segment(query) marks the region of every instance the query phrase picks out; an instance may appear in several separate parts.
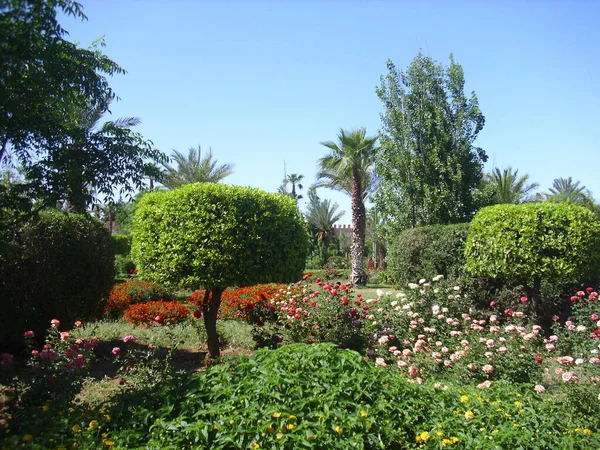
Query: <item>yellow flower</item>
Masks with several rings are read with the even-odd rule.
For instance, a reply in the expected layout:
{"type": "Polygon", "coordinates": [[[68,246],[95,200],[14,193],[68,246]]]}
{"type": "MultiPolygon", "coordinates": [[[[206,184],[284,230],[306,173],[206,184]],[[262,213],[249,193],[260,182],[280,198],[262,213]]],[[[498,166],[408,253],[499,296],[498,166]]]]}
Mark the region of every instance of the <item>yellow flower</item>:
{"type": "Polygon", "coordinates": [[[474,413],[471,411],[467,411],[465,414],[465,418],[470,420],[474,418],[474,413]]]}
{"type": "Polygon", "coordinates": [[[72,426],[72,431],[73,433],[77,433],[81,432],[81,428],[79,424],[78,426],[77,424],[72,426]]]}
{"type": "Polygon", "coordinates": [[[459,441],[458,437],[454,436],[451,439],[453,444],[455,444],[459,442],[459,441]]]}
{"type": "Polygon", "coordinates": [[[335,426],[335,430],[340,436],[343,432],[343,429],[338,425],[335,426]]]}
{"type": "Polygon", "coordinates": [[[267,427],[267,431],[271,433],[275,432],[274,431],[274,428],[270,425],[267,427]]]}
{"type": "Polygon", "coordinates": [[[32,442],[34,440],[34,436],[30,434],[27,434],[23,436],[22,440],[26,442],[32,442]]]}
{"type": "Polygon", "coordinates": [[[586,429],[583,430],[583,433],[586,435],[591,435],[592,433],[592,431],[591,430],[586,428],[586,429]]]}
{"type": "Polygon", "coordinates": [[[362,417],[365,417],[369,414],[364,410],[362,410],[361,409],[360,414],[362,417]]]}
{"type": "Polygon", "coordinates": [[[418,443],[422,443],[426,442],[430,439],[430,435],[428,431],[423,431],[422,433],[416,436],[416,442],[418,443]]]}
{"type": "Polygon", "coordinates": [[[289,415],[288,417],[288,421],[293,422],[298,418],[294,415],[289,415]]]}
{"type": "Polygon", "coordinates": [[[496,434],[500,431],[498,429],[494,429],[492,432],[494,434],[496,434]]]}
{"type": "Polygon", "coordinates": [[[464,403],[468,403],[469,401],[469,397],[465,395],[462,395],[460,398],[460,402],[464,404],[464,403]]]}
{"type": "Polygon", "coordinates": [[[447,446],[452,445],[452,440],[450,439],[443,439],[442,442],[443,446],[447,446]]]}
{"type": "Polygon", "coordinates": [[[522,402],[518,401],[515,401],[514,404],[517,408],[521,408],[522,406],[522,402]]]}
{"type": "Polygon", "coordinates": [[[104,418],[107,422],[110,422],[111,421],[111,417],[107,414],[106,415],[105,413],[104,418]]]}
{"type": "Polygon", "coordinates": [[[113,447],[115,446],[115,442],[108,440],[103,440],[103,444],[107,446],[108,447],[113,447]]]}
{"type": "Polygon", "coordinates": [[[256,450],[260,448],[260,445],[258,443],[254,442],[251,445],[251,449],[254,450],[256,450]]]}
{"type": "Polygon", "coordinates": [[[88,430],[94,430],[98,428],[99,428],[99,422],[96,420],[91,420],[88,426],[88,430]]]}
{"type": "Polygon", "coordinates": [[[275,436],[276,440],[280,440],[284,438],[284,435],[280,433],[279,433],[275,436]]]}
{"type": "Polygon", "coordinates": [[[290,431],[294,430],[296,427],[293,423],[289,423],[288,425],[287,423],[287,429],[290,431]]]}
{"type": "Polygon", "coordinates": [[[51,408],[47,405],[43,405],[45,406],[42,406],[42,411],[44,412],[48,412],[50,409],[51,408]]]}
{"type": "Polygon", "coordinates": [[[271,416],[274,418],[279,418],[281,417],[281,413],[279,412],[275,412],[274,414],[273,412],[271,416]]]}
{"type": "Polygon", "coordinates": [[[436,434],[436,436],[441,437],[445,434],[441,431],[437,431],[436,434]]]}

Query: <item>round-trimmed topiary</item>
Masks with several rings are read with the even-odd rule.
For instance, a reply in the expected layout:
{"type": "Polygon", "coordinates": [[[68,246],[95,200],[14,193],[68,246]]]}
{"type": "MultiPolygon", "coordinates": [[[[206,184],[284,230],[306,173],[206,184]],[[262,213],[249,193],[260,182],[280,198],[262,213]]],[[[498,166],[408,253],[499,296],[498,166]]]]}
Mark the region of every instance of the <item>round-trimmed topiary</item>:
{"type": "Polygon", "coordinates": [[[140,277],[165,284],[206,290],[206,300],[203,304],[203,315],[207,331],[209,352],[212,357],[218,356],[219,350],[216,321],[223,290],[231,286],[246,286],[260,283],[296,281],[301,278],[307,252],[307,239],[303,221],[292,199],[279,194],[270,194],[257,189],[209,183],[195,183],[175,190],[150,193],[142,198],[135,213],[132,255],[140,277]]]}
{"type": "Polygon", "coordinates": [[[470,226],[465,250],[466,270],[474,275],[522,283],[525,287],[533,309],[539,314],[543,306],[539,304],[541,281],[555,279],[559,280],[574,281],[590,276],[597,276],[600,266],[600,221],[590,210],[576,205],[563,203],[534,203],[514,205],[497,205],[484,208],[477,213],[470,226]]]}

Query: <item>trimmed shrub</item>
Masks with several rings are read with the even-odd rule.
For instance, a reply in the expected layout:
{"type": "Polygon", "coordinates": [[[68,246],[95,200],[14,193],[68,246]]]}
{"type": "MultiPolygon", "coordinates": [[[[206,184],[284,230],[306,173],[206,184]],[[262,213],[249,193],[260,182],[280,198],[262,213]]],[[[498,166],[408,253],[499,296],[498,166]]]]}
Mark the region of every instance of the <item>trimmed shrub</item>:
{"type": "Polygon", "coordinates": [[[150,302],[134,304],[126,308],[124,312],[124,321],[138,325],[150,325],[154,323],[166,324],[170,325],[184,322],[189,319],[190,313],[187,307],[179,301],[150,301],[150,302]],[[159,321],[156,320],[160,317],[159,321]]]}
{"type": "Polygon", "coordinates": [[[464,270],[464,248],[468,231],[469,224],[454,224],[452,225],[439,225],[422,227],[405,230],[391,243],[386,260],[388,276],[396,283],[400,285],[405,285],[410,282],[423,278],[430,279],[439,274],[449,277],[454,278],[462,275],[464,270]]]}
{"type": "Polygon", "coordinates": [[[22,226],[14,230],[7,249],[0,258],[0,315],[6,319],[0,329],[0,342],[9,345],[20,345],[24,330],[34,330],[37,336],[42,337],[51,319],[60,317],[67,326],[77,320],[85,320],[101,316],[103,308],[103,300],[107,295],[114,280],[114,260],[109,233],[100,221],[87,215],[69,214],[53,210],[45,210],[22,226]]]}
{"type": "Polygon", "coordinates": [[[189,287],[193,289],[203,288],[211,292],[212,301],[203,306],[203,315],[207,333],[209,352],[212,357],[218,356],[219,350],[216,322],[223,290],[231,286],[246,286],[261,283],[295,281],[301,277],[307,253],[307,236],[304,222],[292,199],[283,195],[266,193],[257,189],[210,183],[195,183],[170,191],[154,192],[144,195],[136,208],[132,252],[140,277],[167,284],[189,287]]]}
{"type": "Polygon", "coordinates": [[[511,282],[521,283],[525,287],[528,300],[534,312],[540,317],[551,312],[541,302],[541,289],[543,280],[567,282],[582,281],[590,277],[597,277],[600,269],[600,221],[588,209],[572,204],[536,203],[516,205],[498,205],[484,208],[477,213],[470,226],[465,252],[466,260],[466,270],[473,275],[511,282]]]}
{"type": "Polygon", "coordinates": [[[129,255],[123,256],[125,255],[115,255],[115,267],[117,274],[122,277],[132,276],[135,272],[135,265],[132,259],[129,255]]]}
{"type": "Polygon", "coordinates": [[[129,254],[131,250],[131,236],[122,234],[111,234],[111,244],[115,255],[122,255],[124,256],[129,254]]]}

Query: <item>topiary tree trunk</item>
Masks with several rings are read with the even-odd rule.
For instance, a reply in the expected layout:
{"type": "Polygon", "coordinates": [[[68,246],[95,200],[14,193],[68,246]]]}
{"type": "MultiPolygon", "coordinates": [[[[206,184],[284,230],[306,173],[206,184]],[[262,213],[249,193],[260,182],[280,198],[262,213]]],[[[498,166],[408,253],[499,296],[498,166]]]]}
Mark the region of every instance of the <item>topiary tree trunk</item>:
{"type": "Polygon", "coordinates": [[[202,307],[203,313],[203,317],[207,335],[207,341],[209,356],[214,359],[220,356],[220,344],[216,325],[218,314],[220,307],[222,294],[225,289],[215,289],[211,290],[206,290],[202,307]]]}

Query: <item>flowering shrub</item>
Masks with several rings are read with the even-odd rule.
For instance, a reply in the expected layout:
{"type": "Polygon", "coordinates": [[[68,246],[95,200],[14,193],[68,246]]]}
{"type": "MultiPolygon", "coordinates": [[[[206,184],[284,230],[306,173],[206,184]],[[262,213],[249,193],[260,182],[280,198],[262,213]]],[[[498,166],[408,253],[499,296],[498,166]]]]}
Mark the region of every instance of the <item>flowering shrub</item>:
{"type": "MultiPolygon", "coordinates": [[[[254,323],[261,322],[265,322],[263,317],[268,311],[268,300],[272,298],[277,292],[285,286],[280,284],[259,284],[254,286],[243,287],[235,289],[227,289],[223,292],[221,300],[221,308],[220,312],[222,317],[230,319],[235,319],[254,323]]],[[[188,298],[188,303],[194,304],[198,309],[202,309],[202,304],[204,300],[205,291],[197,290],[188,298]]]]}
{"type": "Polygon", "coordinates": [[[183,322],[189,319],[190,312],[186,306],[180,302],[176,301],[152,301],[148,302],[135,304],[128,306],[124,313],[124,321],[138,325],[150,325],[155,323],[162,324],[174,324],[183,322]]]}
{"type": "Polygon", "coordinates": [[[134,278],[132,278],[124,282],[115,284],[112,289],[109,295],[109,299],[105,306],[104,314],[111,316],[121,315],[129,305],[133,304],[159,300],[172,300],[173,296],[165,287],[159,284],[134,278]]]}

